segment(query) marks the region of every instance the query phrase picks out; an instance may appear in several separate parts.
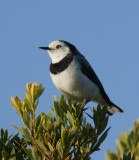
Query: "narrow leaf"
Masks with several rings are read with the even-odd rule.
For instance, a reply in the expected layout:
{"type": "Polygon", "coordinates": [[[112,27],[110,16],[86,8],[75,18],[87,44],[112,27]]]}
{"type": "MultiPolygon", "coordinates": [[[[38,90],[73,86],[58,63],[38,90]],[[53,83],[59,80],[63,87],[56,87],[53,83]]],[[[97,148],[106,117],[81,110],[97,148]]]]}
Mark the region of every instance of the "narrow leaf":
{"type": "Polygon", "coordinates": [[[23,127],[21,127],[21,131],[26,138],[30,141],[34,142],[34,139],[33,138],[27,129],[23,127]]]}
{"type": "Polygon", "coordinates": [[[71,125],[74,126],[74,121],[73,117],[69,111],[67,111],[67,117],[71,125]]]}
{"type": "Polygon", "coordinates": [[[18,127],[13,124],[10,124],[20,132],[22,132],[22,130],[18,127]]]}
{"type": "Polygon", "coordinates": [[[44,154],[49,155],[48,152],[47,148],[46,148],[42,142],[38,140],[35,140],[37,144],[37,146],[38,144],[44,154]]]}

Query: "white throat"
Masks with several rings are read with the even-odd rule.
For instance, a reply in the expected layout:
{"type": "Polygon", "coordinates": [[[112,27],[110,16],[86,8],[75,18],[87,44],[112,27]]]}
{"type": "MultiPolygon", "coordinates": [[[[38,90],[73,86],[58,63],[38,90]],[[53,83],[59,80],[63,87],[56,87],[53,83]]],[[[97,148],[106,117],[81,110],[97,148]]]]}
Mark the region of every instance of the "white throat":
{"type": "Polygon", "coordinates": [[[52,60],[53,65],[55,63],[61,62],[60,61],[69,53],[58,51],[52,53],[51,51],[51,54],[48,50],[48,52],[52,60]]]}

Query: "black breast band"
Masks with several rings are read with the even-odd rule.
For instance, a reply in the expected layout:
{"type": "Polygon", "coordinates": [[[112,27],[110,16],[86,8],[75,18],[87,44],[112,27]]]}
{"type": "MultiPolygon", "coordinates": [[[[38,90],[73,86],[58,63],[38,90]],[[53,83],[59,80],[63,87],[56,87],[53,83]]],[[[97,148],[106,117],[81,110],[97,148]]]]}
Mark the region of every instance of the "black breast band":
{"type": "Polygon", "coordinates": [[[53,74],[57,74],[63,71],[67,68],[68,68],[68,67],[72,61],[73,60],[73,56],[70,52],[66,57],[63,58],[60,62],[52,64],[54,63],[51,63],[50,66],[50,72],[53,74]]]}

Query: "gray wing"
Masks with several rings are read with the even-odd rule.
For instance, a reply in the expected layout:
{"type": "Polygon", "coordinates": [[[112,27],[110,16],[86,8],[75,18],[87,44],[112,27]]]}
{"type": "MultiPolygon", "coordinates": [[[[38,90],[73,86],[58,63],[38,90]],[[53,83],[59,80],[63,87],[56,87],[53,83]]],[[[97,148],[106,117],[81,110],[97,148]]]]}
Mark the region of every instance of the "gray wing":
{"type": "Polygon", "coordinates": [[[102,95],[106,102],[106,103],[110,104],[112,103],[109,98],[104,89],[102,85],[95,72],[91,66],[82,54],[78,53],[78,55],[75,55],[79,57],[77,59],[81,66],[81,70],[84,75],[86,75],[86,77],[98,86],[100,90],[100,94],[102,95]]]}

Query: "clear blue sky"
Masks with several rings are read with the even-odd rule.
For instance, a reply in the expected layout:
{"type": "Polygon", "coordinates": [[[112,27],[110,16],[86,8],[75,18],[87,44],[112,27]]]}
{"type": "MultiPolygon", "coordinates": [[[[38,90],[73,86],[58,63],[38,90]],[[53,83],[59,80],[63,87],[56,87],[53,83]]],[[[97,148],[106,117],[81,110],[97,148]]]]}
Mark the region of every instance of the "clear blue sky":
{"type": "MultiPolygon", "coordinates": [[[[36,81],[43,84],[46,88],[40,99],[40,107],[37,113],[50,111],[48,104],[52,105],[52,97],[55,93],[58,98],[60,94],[52,83],[49,73],[49,65],[51,61],[48,55],[43,51],[38,49],[39,46],[47,46],[51,41],[58,40],[66,40],[75,45],[86,57],[96,72],[111,100],[124,110],[123,114],[118,113],[111,117],[110,116],[109,125],[111,129],[107,138],[101,147],[101,150],[93,155],[92,159],[99,160],[104,159],[104,153],[109,149],[116,150],[115,141],[118,137],[120,132],[124,130],[128,132],[134,122],[139,116],[139,32],[139,0],[119,0],[115,1],[111,0],[95,0],[89,1],[73,0],[67,1],[63,0],[57,1],[49,1],[43,0],[39,1],[35,0],[26,0],[22,1],[16,0],[1,0],[0,3],[0,128],[8,128],[10,133],[16,132],[10,124],[12,123],[18,126],[22,125],[21,121],[11,106],[10,101],[11,96],[21,95],[22,100],[24,97],[26,82],[32,82],[36,81]]],[[[94,103],[89,103],[90,106],[97,105],[94,103]]]]}

